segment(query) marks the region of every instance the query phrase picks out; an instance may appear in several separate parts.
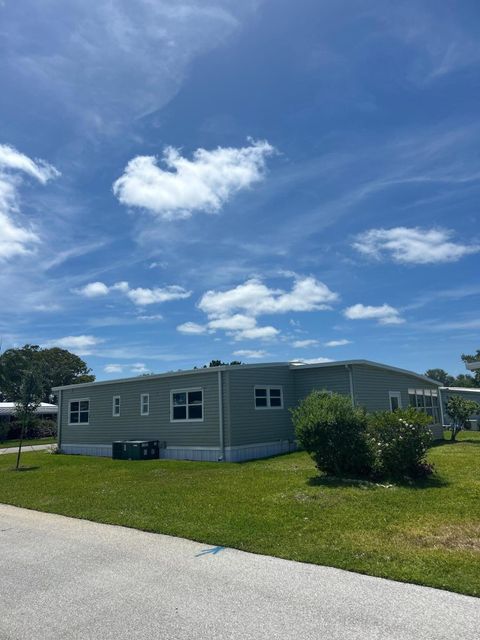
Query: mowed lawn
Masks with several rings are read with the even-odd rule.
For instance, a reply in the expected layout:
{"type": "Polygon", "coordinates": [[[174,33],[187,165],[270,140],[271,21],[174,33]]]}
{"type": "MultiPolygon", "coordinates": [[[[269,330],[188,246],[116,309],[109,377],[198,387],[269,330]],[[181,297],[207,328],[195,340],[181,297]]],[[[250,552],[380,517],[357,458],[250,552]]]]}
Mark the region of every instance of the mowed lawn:
{"type": "MultiPolygon", "coordinates": [[[[25,438],[23,441],[22,446],[31,446],[47,444],[55,443],[58,439],[54,437],[48,437],[46,438],[39,438],[26,440],[25,438]]],[[[19,438],[15,440],[7,440],[0,443],[0,450],[7,448],[18,448],[20,442],[19,438]]]]}
{"type": "Polygon", "coordinates": [[[443,444],[430,449],[429,458],[438,468],[435,478],[416,486],[393,486],[320,479],[309,456],[303,452],[241,464],[158,461],[129,462],[79,456],[54,455],[43,452],[25,454],[22,465],[30,468],[20,472],[12,471],[13,456],[0,456],[0,502],[107,523],[111,523],[198,540],[211,545],[229,546],[248,551],[341,568],[480,596],[480,433],[461,433],[457,444],[443,444]]]}

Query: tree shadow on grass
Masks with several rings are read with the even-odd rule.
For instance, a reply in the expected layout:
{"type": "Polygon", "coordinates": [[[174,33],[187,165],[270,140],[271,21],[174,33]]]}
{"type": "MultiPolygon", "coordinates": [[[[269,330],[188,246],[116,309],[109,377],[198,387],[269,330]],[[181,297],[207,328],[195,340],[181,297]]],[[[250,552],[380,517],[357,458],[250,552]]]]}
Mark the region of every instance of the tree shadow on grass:
{"type": "Polygon", "coordinates": [[[17,469],[14,467],[9,470],[13,471],[24,472],[36,470],[40,468],[39,466],[27,466],[29,467],[23,466],[21,466],[17,469]]]}
{"type": "Polygon", "coordinates": [[[401,487],[402,488],[419,489],[438,488],[448,486],[448,482],[438,475],[433,475],[426,478],[414,480],[401,480],[385,479],[376,481],[363,478],[344,478],[322,475],[310,477],[307,481],[307,485],[329,488],[358,488],[366,490],[401,487]]]}

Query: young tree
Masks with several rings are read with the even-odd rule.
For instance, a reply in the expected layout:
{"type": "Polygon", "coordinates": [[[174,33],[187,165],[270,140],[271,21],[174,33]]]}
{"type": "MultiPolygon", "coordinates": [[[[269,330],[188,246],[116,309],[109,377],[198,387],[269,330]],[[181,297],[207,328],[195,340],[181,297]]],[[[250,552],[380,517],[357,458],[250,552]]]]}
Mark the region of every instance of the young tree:
{"type": "Polygon", "coordinates": [[[451,434],[451,441],[455,441],[458,432],[467,427],[467,422],[471,416],[480,412],[480,404],[457,395],[451,395],[446,404],[446,412],[451,419],[452,417],[451,434]]]}
{"type": "Polygon", "coordinates": [[[38,369],[33,368],[23,372],[22,379],[20,387],[19,396],[16,402],[15,413],[21,424],[21,432],[16,464],[16,470],[20,469],[19,468],[22,446],[27,426],[34,416],[37,408],[40,404],[42,400],[43,388],[41,375],[38,369]]]}

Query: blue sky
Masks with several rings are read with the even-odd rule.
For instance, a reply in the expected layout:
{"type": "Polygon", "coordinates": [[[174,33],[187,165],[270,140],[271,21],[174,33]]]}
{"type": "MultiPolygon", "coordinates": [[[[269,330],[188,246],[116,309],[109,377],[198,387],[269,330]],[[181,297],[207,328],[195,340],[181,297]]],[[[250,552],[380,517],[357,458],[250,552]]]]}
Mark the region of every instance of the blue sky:
{"type": "Polygon", "coordinates": [[[0,2],[0,302],[0,327],[3,349],[28,343],[63,346],[81,355],[100,379],[198,366],[214,358],[247,362],[365,358],[419,371],[440,366],[455,374],[464,371],[459,355],[480,349],[479,282],[480,71],[479,7],[477,2],[299,1],[266,0],[181,2],[49,0],[45,2],[0,2]]]}

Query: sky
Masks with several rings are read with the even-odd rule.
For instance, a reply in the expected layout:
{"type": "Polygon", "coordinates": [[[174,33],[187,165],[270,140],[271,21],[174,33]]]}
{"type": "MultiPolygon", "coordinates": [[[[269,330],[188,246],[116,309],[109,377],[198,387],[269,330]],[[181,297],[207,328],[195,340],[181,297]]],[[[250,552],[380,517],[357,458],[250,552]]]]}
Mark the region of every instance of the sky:
{"type": "Polygon", "coordinates": [[[466,371],[459,355],[480,349],[480,242],[479,211],[480,179],[480,68],[479,3],[474,1],[304,0],[190,0],[97,0],[94,4],[75,0],[0,1],[0,332],[2,350],[27,344],[63,347],[81,356],[100,380],[201,366],[213,359],[253,362],[367,359],[417,371],[440,367],[454,374],[466,371]]]}

